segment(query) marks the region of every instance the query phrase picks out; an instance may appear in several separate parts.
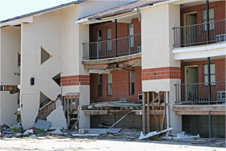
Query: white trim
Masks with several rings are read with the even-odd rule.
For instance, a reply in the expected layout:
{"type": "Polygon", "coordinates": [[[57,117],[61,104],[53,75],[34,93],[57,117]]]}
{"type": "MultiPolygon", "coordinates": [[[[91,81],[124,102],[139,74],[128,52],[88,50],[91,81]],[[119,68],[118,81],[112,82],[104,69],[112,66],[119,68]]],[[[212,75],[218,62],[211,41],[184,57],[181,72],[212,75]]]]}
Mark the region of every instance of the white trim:
{"type": "Polygon", "coordinates": [[[9,26],[18,25],[24,23],[32,23],[33,21],[33,16],[31,16],[23,18],[10,21],[2,23],[0,23],[0,27],[9,26]]]}
{"type": "Polygon", "coordinates": [[[226,55],[226,42],[222,42],[224,43],[218,43],[206,45],[199,46],[187,47],[178,48],[174,48],[173,51],[172,51],[175,56],[174,60],[178,60],[195,59],[201,58],[212,57],[222,56],[226,55]]]}

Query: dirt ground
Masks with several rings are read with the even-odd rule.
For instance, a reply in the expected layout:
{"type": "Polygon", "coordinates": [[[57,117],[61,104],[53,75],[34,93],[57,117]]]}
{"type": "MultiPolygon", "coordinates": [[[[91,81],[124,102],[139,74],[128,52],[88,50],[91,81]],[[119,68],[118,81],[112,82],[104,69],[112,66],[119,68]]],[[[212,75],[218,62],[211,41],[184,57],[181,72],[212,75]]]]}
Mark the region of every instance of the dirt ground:
{"type": "MultiPolygon", "coordinates": [[[[206,144],[201,143],[202,141],[199,143],[185,142],[172,141],[164,140],[142,140],[144,141],[136,140],[121,139],[101,138],[95,138],[97,137],[89,138],[76,138],[54,137],[42,137],[32,138],[26,137],[28,138],[7,138],[0,140],[0,151],[19,150],[26,150],[37,151],[41,150],[50,151],[89,151],[127,151],[125,150],[132,151],[183,151],[225,151],[226,149],[223,147],[210,147],[217,143],[216,142],[210,141],[206,144]]],[[[222,141],[217,141],[222,143],[222,141]]]]}

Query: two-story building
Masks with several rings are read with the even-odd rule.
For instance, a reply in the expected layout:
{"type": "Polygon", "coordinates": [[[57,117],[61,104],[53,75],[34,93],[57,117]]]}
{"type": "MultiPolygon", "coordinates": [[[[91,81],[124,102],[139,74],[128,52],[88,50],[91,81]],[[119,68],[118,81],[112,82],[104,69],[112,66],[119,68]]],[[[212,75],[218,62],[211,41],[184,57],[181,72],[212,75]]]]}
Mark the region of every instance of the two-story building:
{"type": "Polygon", "coordinates": [[[126,128],[142,128],[145,133],[155,130],[161,130],[172,127],[172,134],[183,130],[194,135],[198,133],[205,137],[225,137],[225,105],[226,97],[225,74],[226,37],[225,28],[225,1],[221,0],[200,1],[182,0],[150,0],[116,1],[107,0],[101,1],[88,0],[69,3],[6,20],[0,22],[1,61],[0,124],[15,124],[18,105],[22,125],[25,129],[32,127],[38,118],[45,118],[61,104],[69,127],[77,122],[79,127],[83,128],[113,125],[118,119],[125,118],[114,126],[126,128]],[[60,103],[56,103],[59,98],[60,103]]]}

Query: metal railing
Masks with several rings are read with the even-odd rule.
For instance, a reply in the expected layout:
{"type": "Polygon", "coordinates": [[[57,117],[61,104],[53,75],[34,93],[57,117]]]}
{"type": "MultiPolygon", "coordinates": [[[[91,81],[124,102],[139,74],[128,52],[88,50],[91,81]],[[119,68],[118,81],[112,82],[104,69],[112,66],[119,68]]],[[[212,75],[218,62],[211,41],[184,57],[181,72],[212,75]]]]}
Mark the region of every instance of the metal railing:
{"type": "Polygon", "coordinates": [[[175,84],[176,92],[176,104],[215,104],[222,103],[226,102],[226,81],[224,81],[222,82],[201,83],[197,83],[181,84],[175,84]],[[209,87],[211,88],[210,92],[210,100],[209,97],[209,87]]]}
{"type": "Polygon", "coordinates": [[[134,35],[126,37],[109,40],[96,42],[87,43],[83,43],[83,58],[84,60],[97,59],[111,58],[115,57],[128,55],[137,53],[141,52],[141,35],[139,34],[135,35],[134,35]]]}
{"type": "Polygon", "coordinates": [[[213,43],[224,42],[226,41],[226,30],[225,28],[226,22],[225,18],[224,20],[221,20],[209,22],[210,32],[210,39],[208,42],[207,37],[207,23],[198,24],[190,25],[186,26],[176,27],[173,28],[174,32],[174,48],[183,47],[187,47],[192,46],[201,45],[209,43],[213,43]]]}

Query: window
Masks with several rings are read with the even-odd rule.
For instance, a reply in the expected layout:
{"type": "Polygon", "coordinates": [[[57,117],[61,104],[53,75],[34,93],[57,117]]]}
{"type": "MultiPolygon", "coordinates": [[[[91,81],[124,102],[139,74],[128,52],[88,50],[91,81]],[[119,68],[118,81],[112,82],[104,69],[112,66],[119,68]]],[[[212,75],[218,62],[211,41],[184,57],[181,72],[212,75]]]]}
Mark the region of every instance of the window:
{"type": "MultiPolygon", "coordinates": [[[[215,64],[210,64],[210,80],[211,82],[215,82],[215,64]]],[[[208,83],[208,66],[206,63],[204,66],[204,83],[208,83]]]]}
{"type": "Polygon", "coordinates": [[[102,74],[99,74],[98,77],[98,96],[102,96],[102,74]]]}
{"type": "Polygon", "coordinates": [[[109,97],[110,96],[112,96],[112,74],[110,74],[112,73],[108,74],[108,87],[107,88],[109,97]]]}
{"type": "Polygon", "coordinates": [[[129,27],[129,47],[134,47],[134,28],[133,24],[130,24],[129,27]]]}
{"type": "Polygon", "coordinates": [[[97,37],[98,45],[97,43],[98,51],[99,53],[101,50],[101,39],[102,41],[101,35],[101,31],[99,31],[101,30],[97,31],[97,37]]]}
{"type": "Polygon", "coordinates": [[[134,73],[135,72],[131,71],[129,73],[129,93],[130,95],[134,94],[134,73]]]}
{"type": "MultiPolygon", "coordinates": [[[[214,8],[210,8],[212,9],[209,9],[209,19],[210,25],[209,23],[210,29],[210,30],[214,30],[214,8]]],[[[207,31],[207,24],[206,26],[207,21],[206,14],[206,10],[202,10],[202,23],[204,23],[203,27],[203,31],[207,31]]]]}
{"type": "Polygon", "coordinates": [[[107,50],[110,51],[112,50],[112,39],[111,41],[112,38],[111,31],[110,27],[108,30],[107,28],[107,50]]]}

